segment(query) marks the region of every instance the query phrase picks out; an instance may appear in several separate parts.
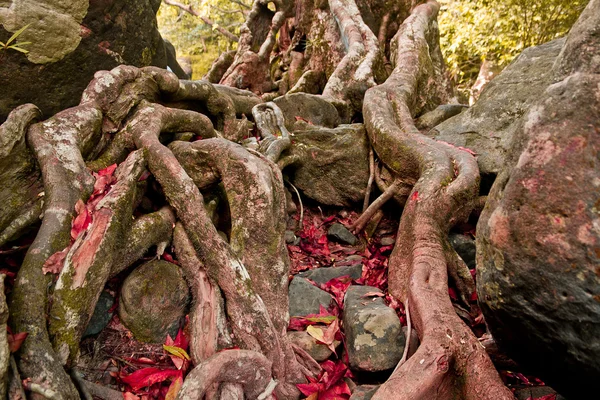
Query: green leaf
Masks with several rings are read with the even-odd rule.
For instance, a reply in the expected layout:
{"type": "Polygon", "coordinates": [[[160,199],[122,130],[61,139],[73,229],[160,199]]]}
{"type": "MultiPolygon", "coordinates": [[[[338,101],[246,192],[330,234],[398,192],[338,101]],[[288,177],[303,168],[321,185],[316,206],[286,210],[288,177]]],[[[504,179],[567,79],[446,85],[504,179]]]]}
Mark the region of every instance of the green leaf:
{"type": "Polygon", "coordinates": [[[0,41],[0,46],[2,47],[6,47],[6,44],[0,41]]]}
{"type": "Polygon", "coordinates": [[[335,316],[324,316],[322,317],[313,317],[305,318],[306,320],[311,322],[318,323],[330,324],[338,318],[335,316]]]}
{"type": "Polygon", "coordinates": [[[8,49],[12,49],[20,52],[25,54],[29,53],[29,50],[23,49],[22,48],[15,46],[17,45],[11,45],[13,46],[9,46],[8,49]]]}
{"type": "Polygon", "coordinates": [[[190,360],[190,357],[185,350],[179,347],[175,346],[173,346],[163,345],[163,349],[171,354],[175,356],[183,359],[190,360]]]}
{"type": "Polygon", "coordinates": [[[6,44],[7,45],[8,45],[18,37],[22,32],[28,28],[31,24],[28,24],[26,25],[15,32],[8,40],[6,44]]]}

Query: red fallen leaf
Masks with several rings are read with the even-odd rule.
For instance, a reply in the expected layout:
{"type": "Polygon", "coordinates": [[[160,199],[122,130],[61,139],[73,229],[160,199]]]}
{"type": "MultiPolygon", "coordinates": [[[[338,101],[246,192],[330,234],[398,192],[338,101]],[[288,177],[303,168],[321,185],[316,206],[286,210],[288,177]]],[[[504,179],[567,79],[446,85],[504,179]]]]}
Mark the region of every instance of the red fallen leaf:
{"type": "Polygon", "coordinates": [[[42,268],[42,272],[45,274],[50,273],[59,274],[62,270],[64,265],[64,261],[67,254],[71,247],[70,245],[61,251],[55,253],[48,258],[45,262],[42,268]]]}
{"type": "Polygon", "coordinates": [[[165,400],[175,400],[180,389],[181,389],[183,382],[183,378],[178,378],[174,380],[173,380],[171,384],[165,397],[165,400]]]}
{"type": "Polygon", "coordinates": [[[28,335],[28,333],[26,332],[22,332],[14,334],[12,334],[8,329],[7,339],[9,347],[9,352],[14,353],[19,350],[19,349],[24,341],[28,335]]]}
{"type": "Polygon", "coordinates": [[[470,154],[473,156],[477,156],[478,154],[472,150],[468,148],[460,146],[457,146],[457,148],[470,154]]]}
{"type": "Polygon", "coordinates": [[[162,257],[164,260],[174,264],[178,264],[179,263],[175,260],[174,259],[171,254],[165,251],[162,255],[162,257]]]}
{"type": "Polygon", "coordinates": [[[168,335],[162,348],[169,353],[169,356],[176,367],[180,370],[186,371],[188,369],[189,365],[190,358],[186,351],[189,345],[189,343],[183,332],[184,331],[180,328],[177,335],[175,341],[168,335]]]}
{"type": "Polygon", "coordinates": [[[290,318],[290,322],[288,328],[290,330],[296,330],[298,331],[305,330],[306,327],[310,325],[320,324],[324,324],[328,325],[334,322],[338,317],[329,312],[320,304],[320,312],[317,314],[310,314],[304,317],[294,317],[290,318]]]}
{"type": "Polygon", "coordinates": [[[120,380],[124,383],[130,386],[134,390],[138,390],[145,387],[148,387],[154,384],[183,377],[183,372],[180,370],[163,370],[153,367],[148,367],[136,371],[128,375],[120,374],[120,380]]]}
{"type": "Polygon", "coordinates": [[[411,196],[411,201],[418,201],[419,197],[419,195],[418,191],[415,191],[411,196]]]}
{"type": "Polygon", "coordinates": [[[320,400],[332,400],[349,399],[351,394],[349,388],[343,378],[347,374],[348,369],[344,362],[339,359],[335,364],[332,360],[328,360],[321,364],[322,371],[318,378],[319,379],[309,378],[309,384],[297,384],[298,389],[306,396],[320,400]]]}
{"type": "Polygon", "coordinates": [[[346,291],[352,283],[352,278],[347,275],[338,278],[334,278],[322,285],[320,285],[320,288],[332,294],[334,297],[339,307],[342,308],[343,306],[343,302],[346,291]]]}
{"type": "Polygon", "coordinates": [[[470,301],[473,302],[477,302],[478,298],[477,293],[475,290],[471,295],[470,297],[470,301]]]}
{"type": "Polygon", "coordinates": [[[98,171],[98,175],[101,176],[112,176],[117,167],[117,164],[115,163],[103,169],[98,171]]]}
{"type": "Polygon", "coordinates": [[[458,301],[458,298],[455,289],[451,287],[448,288],[448,293],[450,298],[455,301],[458,301]]]}
{"type": "Polygon", "coordinates": [[[125,392],[123,395],[123,399],[126,400],[140,400],[140,397],[139,397],[135,395],[130,392],[125,392]]]}
{"type": "Polygon", "coordinates": [[[74,241],[83,231],[85,231],[91,222],[92,218],[85,204],[80,198],[75,205],[75,210],[77,215],[73,221],[71,231],[71,237],[74,241]]]}

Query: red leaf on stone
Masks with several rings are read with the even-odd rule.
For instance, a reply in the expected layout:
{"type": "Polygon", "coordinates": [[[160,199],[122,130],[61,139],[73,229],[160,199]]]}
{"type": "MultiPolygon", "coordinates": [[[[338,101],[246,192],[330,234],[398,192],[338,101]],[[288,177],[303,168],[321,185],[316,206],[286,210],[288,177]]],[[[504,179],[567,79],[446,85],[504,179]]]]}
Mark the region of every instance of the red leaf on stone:
{"type": "Polygon", "coordinates": [[[145,387],[148,387],[154,384],[183,377],[183,374],[181,370],[163,370],[153,367],[148,367],[136,371],[129,375],[121,374],[120,378],[122,382],[130,386],[134,390],[138,390],[145,387]]]}
{"type": "Polygon", "coordinates": [[[117,164],[115,163],[103,169],[98,171],[98,175],[101,176],[112,176],[117,167],[117,164]]]}
{"type": "Polygon", "coordinates": [[[378,297],[385,297],[385,294],[381,292],[369,292],[361,296],[361,298],[378,297]]]}
{"type": "Polygon", "coordinates": [[[45,262],[42,268],[42,272],[45,274],[50,273],[58,274],[63,270],[64,262],[65,258],[69,251],[71,246],[69,246],[61,251],[55,253],[48,258],[45,262]]]}
{"type": "Polygon", "coordinates": [[[312,125],[314,124],[310,121],[300,116],[295,116],[295,120],[298,121],[302,121],[307,123],[311,125],[312,125]]]}
{"type": "Polygon", "coordinates": [[[306,327],[310,325],[323,324],[327,325],[333,323],[338,317],[329,312],[320,304],[320,312],[317,314],[310,314],[304,317],[292,317],[288,326],[288,330],[296,330],[298,331],[305,330],[306,327]]]}
{"type": "Polygon", "coordinates": [[[416,191],[412,193],[411,197],[411,201],[418,201],[419,197],[419,193],[420,192],[416,191]]]}
{"type": "Polygon", "coordinates": [[[333,295],[339,307],[342,308],[343,306],[343,302],[346,291],[352,283],[352,278],[347,275],[341,277],[332,279],[319,287],[333,295]]]}
{"type": "Polygon", "coordinates": [[[71,231],[71,237],[74,241],[83,231],[85,231],[91,222],[92,218],[85,204],[81,199],[76,202],[75,209],[77,215],[73,221],[71,231]]]}
{"type": "Polygon", "coordinates": [[[138,180],[139,181],[144,181],[148,179],[151,175],[151,173],[147,170],[145,171],[144,171],[138,180]]]}
{"type": "Polygon", "coordinates": [[[9,331],[7,335],[7,339],[9,347],[9,351],[12,353],[17,352],[28,335],[28,333],[26,332],[22,332],[14,334],[12,334],[9,329],[9,331]]]}
{"type": "Polygon", "coordinates": [[[310,382],[312,383],[304,384],[298,384],[296,385],[299,390],[306,396],[311,396],[311,395],[319,392],[320,387],[319,383],[315,382],[310,382]]]}

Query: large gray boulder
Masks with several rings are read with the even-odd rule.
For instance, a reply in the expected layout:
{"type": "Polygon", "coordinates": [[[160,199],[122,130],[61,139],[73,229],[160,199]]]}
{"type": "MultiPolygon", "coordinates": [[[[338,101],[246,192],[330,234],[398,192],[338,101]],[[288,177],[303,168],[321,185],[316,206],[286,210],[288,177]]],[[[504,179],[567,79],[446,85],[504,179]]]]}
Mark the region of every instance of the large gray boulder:
{"type": "Polygon", "coordinates": [[[526,49],[506,68],[486,86],[478,100],[473,106],[436,126],[427,134],[437,139],[471,149],[477,153],[480,171],[484,174],[498,174],[504,167],[507,154],[512,145],[512,138],[522,116],[539,97],[548,85],[551,78],[549,72],[564,43],[564,37],[542,45],[526,49]]]}
{"type": "Polygon", "coordinates": [[[291,148],[283,153],[279,164],[285,165],[284,173],[288,175],[291,182],[308,197],[322,204],[338,206],[350,206],[363,200],[369,176],[369,144],[364,126],[360,124],[340,125],[334,129],[308,125],[304,123],[304,129],[294,131],[291,136],[292,144],[291,148]]]}
{"type": "Polygon", "coordinates": [[[600,392],[600,235],[600,0],[592,0],[571,31],[549,75],[552,81],[528,110],[515,134],[514,145],[508,161],[509,166],[496,180],[477,227],[477,288],[479,300],[489,328],[501,348],[513,359],[570,399],[579,399],[600,392]]]}
{"type": "Polygon", "coordinates": [[[61,110],[78,104],[83,90],[98,70],[110,70],[120,64],[139,66],[153,65],[165,68],[167,61],[164,43],[158,31],[155,14],[160,4],[161,0],[108,0],[98,1],[80,0],[62,1],[40,0],[0,0],[0,41],[4,42],[15,32],[27,24],[32,24],[18,37],[18,41],[32,43],[24,47],[31,51],[26,55],[14,50],[3,51],[0,67],[0,85],[3,94],[0,100],[0,122],[4,120],[10,111],[19,105],[30,102],[36,104],[47,118],[61,110]]]}
{"type": "Polygon", "coordinates": [[[388,370],[395,367],[401,358],[404,349],[405,339],[398,316],[393,309],[385,305],[381,297],[369,296],[370,293],[382,293],[375,287],[357,285],[349,287],[345,295],[344,304],[343,320],[350,367],[355,370],[372,372],[388,370]]]}

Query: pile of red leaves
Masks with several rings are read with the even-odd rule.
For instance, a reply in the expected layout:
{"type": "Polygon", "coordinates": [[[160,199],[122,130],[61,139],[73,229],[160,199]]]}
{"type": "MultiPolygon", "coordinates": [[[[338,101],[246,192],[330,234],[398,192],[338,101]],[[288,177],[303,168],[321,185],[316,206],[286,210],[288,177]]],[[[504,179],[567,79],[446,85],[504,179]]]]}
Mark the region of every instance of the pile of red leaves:
{"type": "MultiPolygon", "coordinates": [[[[183,383],[184,378],[190,367],[190,358],[187,352],[189,345],[189,341],[185,336],[184,331],[180,329],[174,340],[168,335],[163,348],[171,361],[174,367],[167,368],[152,366],[130,371],[132,367],[127,367],[121,370],[116,376],[121,383],[125,385],[124,399],[132,400],[148,400],[152,399],[163,400],[171,400],[175,399],[183,383]]],[[[132,359],[130,363],[154,365],[156,361],[146,358],[132,359]]]]}
{"type": "Polygon", "coordinates": [[[322,371],[316,379],[308,377],[310,383],[297,385],[298,389],[306,396],[308,400],[334,400],[349,399],[351,394],[348,384],[342,379],[345,377],[353,377],[347,366],[347,361],[345,364],[341,359],[336,362],[329,360],[325,360],[321,365],[322,371]]]}

